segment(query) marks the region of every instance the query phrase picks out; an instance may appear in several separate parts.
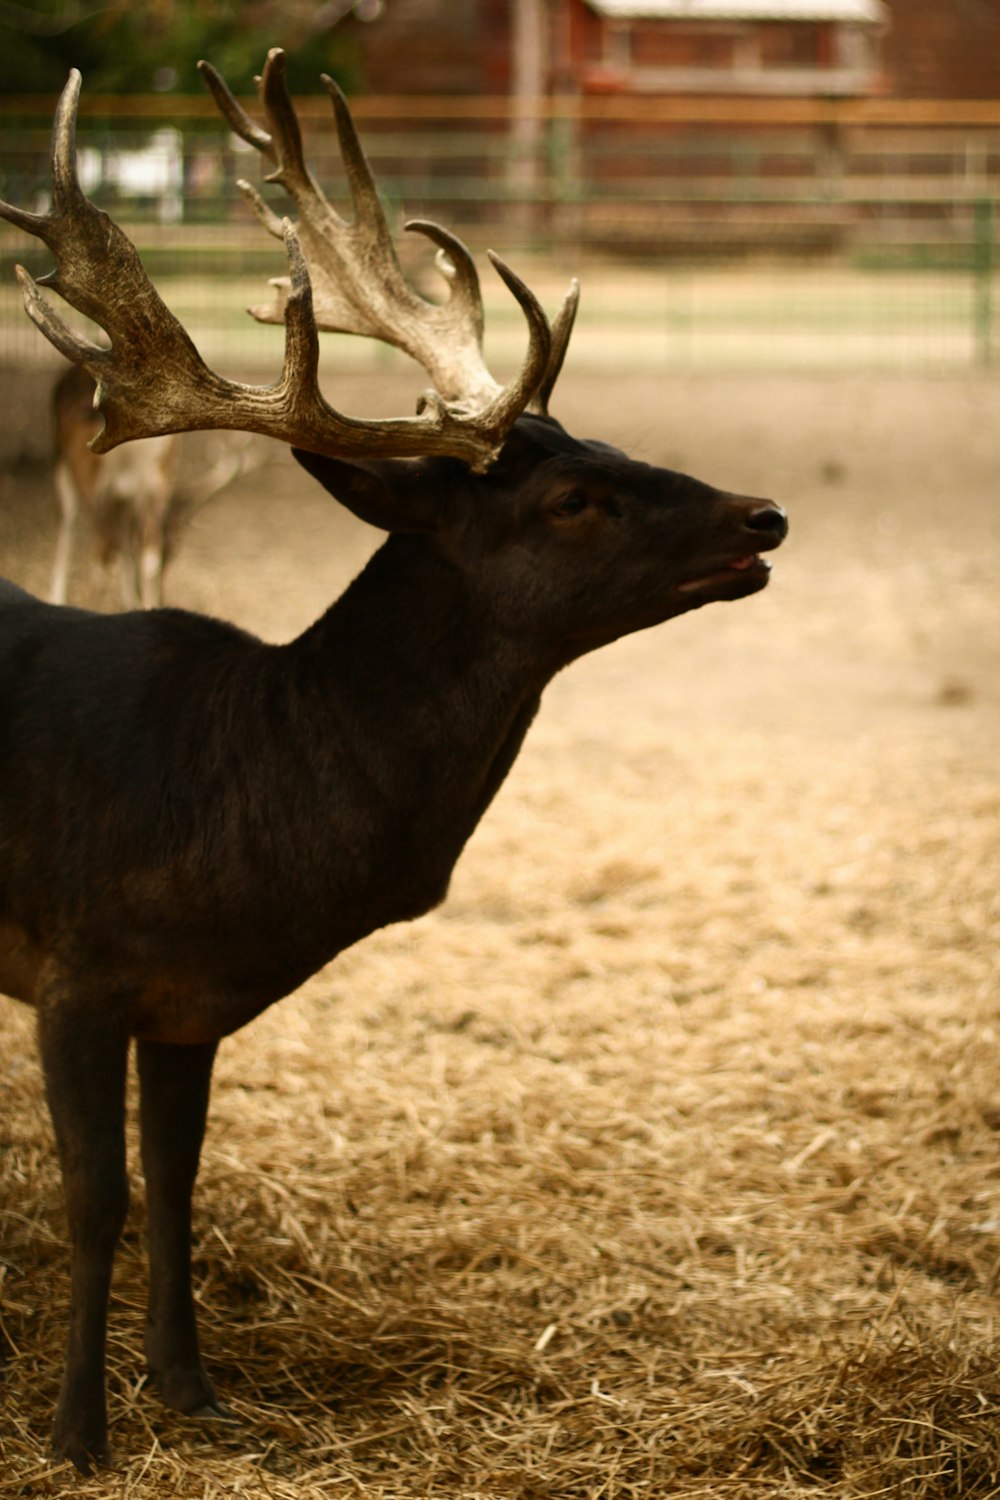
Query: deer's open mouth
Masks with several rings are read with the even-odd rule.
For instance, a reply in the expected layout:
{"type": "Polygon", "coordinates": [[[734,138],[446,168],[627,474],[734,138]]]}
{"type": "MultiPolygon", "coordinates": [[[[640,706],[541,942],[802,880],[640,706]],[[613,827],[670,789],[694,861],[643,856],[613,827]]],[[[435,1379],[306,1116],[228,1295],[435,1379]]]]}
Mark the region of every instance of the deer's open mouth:
{"type": "Polygon", "coordinates": [[[738,556],[708,573],[682,582],[677,587],[678,593],[693,593],[737,582],[741,585],[740,592],[748,592],[761,588],[767,583],[771,568],[770,562],[758,553],[749,553],[738,556]]]}

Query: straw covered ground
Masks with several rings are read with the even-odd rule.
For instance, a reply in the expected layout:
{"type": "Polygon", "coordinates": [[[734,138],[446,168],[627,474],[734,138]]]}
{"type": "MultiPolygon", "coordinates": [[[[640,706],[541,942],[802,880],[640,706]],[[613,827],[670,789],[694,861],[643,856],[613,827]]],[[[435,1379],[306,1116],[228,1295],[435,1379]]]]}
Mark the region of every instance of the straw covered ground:
{"type": "MultiPolygon", "coordinates": [[[[370,938],[222,1048],[197,1202],[195,1264],[207,1360],[240,1424],[211,1426],[166,1415],[142,1383],[143,1197],[139,1168],[112,1300],[109,1391],[117,1469],[83,1481],[45,1456],[68,1304],[65,1222],[27,1011],[0,1002],[0,1254],[3,1343],[0,1497],[335,1497],[560,1500],[1000,1496],[1000,1345],[995,1284],[1000,1233],[1000,1024],[997,975],[1000,691],[998,389],[986,381],[617,380],[612,388],[566,373],[560,411],[569,426],[788,505],[793,531],[764,596],[700,612],[596,655],[555,682],[520,762],[459,866],[447,905],[426,919],[370,938]]],[[[279,457],[201,513],[169,582],[172,601],[225,614],[280,639],[306,623],[355,571],[373,540],[279,457]]],[[[52,528],[44,473],[25,471],[0,488],[0,561],[10,577],[44,588],[52,528]]]]}

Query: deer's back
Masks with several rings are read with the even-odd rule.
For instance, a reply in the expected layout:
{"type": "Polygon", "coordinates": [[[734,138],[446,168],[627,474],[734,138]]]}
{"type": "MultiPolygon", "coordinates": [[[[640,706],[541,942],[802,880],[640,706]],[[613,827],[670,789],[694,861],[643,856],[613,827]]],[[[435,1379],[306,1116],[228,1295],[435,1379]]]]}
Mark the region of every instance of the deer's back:
{"type": "Polygon", "coordinates": [[[38,997],[24,993],[29,952],[43,955],[50,968],[114,973],[116,985],[163,968],[165,957],[185,932],[210,931],[212,900],[236,868],[237,851],[220,852],[232,814],[234,767],[254,751],[238,737],[246,699],[241,687],[268,648],[221,622],[172,610],[108,616],[43,604],[10,584],[0,585],[0,987],[30,1000],[38,997]]]}

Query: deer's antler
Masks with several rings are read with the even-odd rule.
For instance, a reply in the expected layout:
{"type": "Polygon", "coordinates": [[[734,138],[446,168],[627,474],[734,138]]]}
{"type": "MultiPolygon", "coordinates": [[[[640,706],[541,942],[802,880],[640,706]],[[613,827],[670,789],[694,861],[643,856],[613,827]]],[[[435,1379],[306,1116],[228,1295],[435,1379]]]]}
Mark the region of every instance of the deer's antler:
{"type": "MultiPolygon", "coordinates": [[[[270,214],[267,227],[281,230],[290,270],[282,305],[286,347],[281,375],[273,385],[258,387],[227,380],[207,367],[185,330],[160,299],[126,234],[83,194],[76,173],[75,126],[81,81],[74,69],[61,96],[55,115],[52,151],[52,204],[49,213],[33,214],[0,201],[0,216],[44,241],[55,257],[56,269],[37,282],[18,266],[28,314],[63,355],[87,369],[97,382],[95,402],[106,424],[92,446],[101,453],[130,438],[195,429],[226,428],[258,432],[312,451],[342,457],[447,454],[483,468],[494,457],[518,415],[550,382],[554,340],[543,312],[527,287],[495,256],[494,263],[524,311],[529,327],[529,348],[522,371],[509,388],[498,387],[481,361],[458,360],[455,380],[447,376],[448,361],[426,364],[438,386],[424,395],[417,417],[370,421],[346,417],[327,404],[318,386],[319,345],[309,265],[292,225],[270,214]],[[110,349],[78,336],[63,323],[41,293],[48,286],[107,332],[110,349]],[[464,363],[472,373],[461,378],[464,363]]],[[[381,210],[377,224],[368,214],[364,227],[348,225],[375,269],[394,264],[399,287],[372,287],[369,326],[361,327],[360,303],[350,330],[387,337],[395,304],[434,310],[407,287],[392,252],[381,210]]],[[[311,180],[303,162],[297,122],[284,88],[281,53],[271,53],[265,71],[277,96],[280,148],[303,192],[311,180]]],[[[431,225],[431,237],[462,261],[452,316],[469,307],[471,258],[446,231],[431,225]]],[[[250,123],[219,81],[224,99],[262,149],[273,152],[272,138],[250,123]]],[[[364,176],[366,201],[378,202],[366,163],[349,126],[355,149],[349,170],[364,176]]],[[[391,339],[423,362],[431,341],[409,333],[391,339]]],[[[344,305],[361,296],[363,276],[354,269],[345,279],[344,305]]],[[[336,296],[323,286],[326,301],[336,296]]]]}
{"type": "MultiPolygon", "coordinates": [[[[235,133],[274,165],[266,180],[282,185],[298,211],[296,230],[312,279],[316,322],[320,329],[374,337],[404,350],[427,370],[439,395],[455,409],[474,411],[496,401],[502,390],[485,365],[482,346],[484,320],[479,279],[472,257],[463,242],[442,226],[427,220],[411,220],[404,228],[423,234],[438,246],[437,266],[451,286],[446,303],[430,303],[408,285],[400,267],[377,188],[342,91],[330,77],[322,74],[322,82],[331,99],[354,216],[346,221],[331,205],[305,165],[299,124],[286,87],[284,52],[272,48],[257,84],[268,131],[251,121],[215,69],[205,61],[198,65],[219,109],[235,133]]],[[[543,410],[561,364],[578,300],[578,286],[573,282],[557,322],[562,342],[551,340],[545,369],[539,379],[530,354],[507,394],[507,404],[521,411],[540,391],[543,410]]],[[[282,237],[282,222],[252,185],[241,179],[238,185],[268,233],[282,237]]],[[[261,322],[282,323],[291,282],[283,277],[272,282],[277,292],[273,304],[249,309],[261,322]]],[[[490,260],[533,322],[522,284],[492,251],[490,260]]]]}

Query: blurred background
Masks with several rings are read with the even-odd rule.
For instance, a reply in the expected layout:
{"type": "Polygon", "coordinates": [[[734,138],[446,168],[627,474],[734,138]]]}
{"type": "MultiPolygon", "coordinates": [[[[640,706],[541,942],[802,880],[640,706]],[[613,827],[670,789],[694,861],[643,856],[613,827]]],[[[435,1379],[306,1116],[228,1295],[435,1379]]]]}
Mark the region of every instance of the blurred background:
{"type": "MultiPolygon", "coordinates": [[[[479,259],[490,245],[509,257],[552,308],[571,273],[584,278],[585,300],[572,351],[576,369],[968,373],[1000,356],[996,201],[1000,185],[1000,12],[997,0],[461,0],[147,0],[4,0],[0,5],[0,194],[20,206],[45,208],[52,105],[71,65],[84,73],[78,144],[85,189],[128,229],[165,298],[209,359],[224,368],[277,367],[281,334],[246,317],[246,305],[267,301],[266,278],[283,273],[283,252],[248,213],[235,181],[263,177],[256,153],[229,133],[201,84],[195,61],[208,56],[253,111],[254,79],[269,46],[283,45],[312,169],[335,202],[342,179],[322,71],[346,87],[392,220],[432,216],[459,231],[479,259]]],[[[44,246],[0,225],[0,363],[20,369],[59,361],[24,317],[11,266],[18,259],[38,274],[49,264],[44,246]]],[[[488,269],[483,274],[491,357],[500,368],[516,359],[524,339],[519,311],[488,269]]],[[[433,293],[436,280],[427,243],[407,235],[400,250],[411,273],[433,293]]],[[[368,368],[396,357],[353,340],[336,357],[368,368]]]]}
{"type": "MultiPolygon", "coordinates": [[[[584,297],[554,409],[571,431],[788,507],[792,530],[764,594],[628,637],[560,674],[509,781],[461,861],[448,903],[423,921],[378,933],[225,1046],[201,1182],[196,1270],[214,1351],[242,1424],[210,1443],[141,1398],[143,1237],[129,1229],[118,1262],[111,1396],[121,1470],[86,1495],[340,1495],[403,1497],[785,1497],[997,1500],[1000,1446],[997,1326],[1000,745],[1000,265],[1000,0],[0,0],[0,196],[44,211],[52,108],[71,64],[85,75],[78,136],[84,185],[131,233],[166,300],[222,372],[267,382],[280,368],[282,331],[247,317],[285,263],[235,187],[264,176],[256,153],[231,135],[199,81],[196,59],[210,58],[255,115],[254,77],[271,45],[284,46],[313,173],[338,204],[344,195],[323,71],[347,88],[394,227],[426,215],[460,231],[483,268],[490,368],[506,375],[525,345],[522,316],[484,258],[496,246],[554,310],[571,274],[584,297]]],[[[311,623],[357,572],[378,540],[266,440],[237,449],[185,435],[166,599],[285,641],[311,623]]],[[[0,1495],[67,1496],[62,1470],[40,1468],[67,1301],[55,1166],[25,1007],[0,1006],[3,1264],[8,1359],[0,1495]]],[[[24,315],[12,263],[47,270],[46,249],[0,222],[0,572],[44,596],[58,555],[49,396],[64,363],[24,315]]],[[[325,393],[347,412],[407,412],[427,378],[381,345],[327,338],[325,393]]],[[[84,533],[68,583],[71,602],[119,608],[119,585],[84,533]]],[[[399,234],[407,269],[428,292],[442,287],[426,240],[399,234]]]]}

